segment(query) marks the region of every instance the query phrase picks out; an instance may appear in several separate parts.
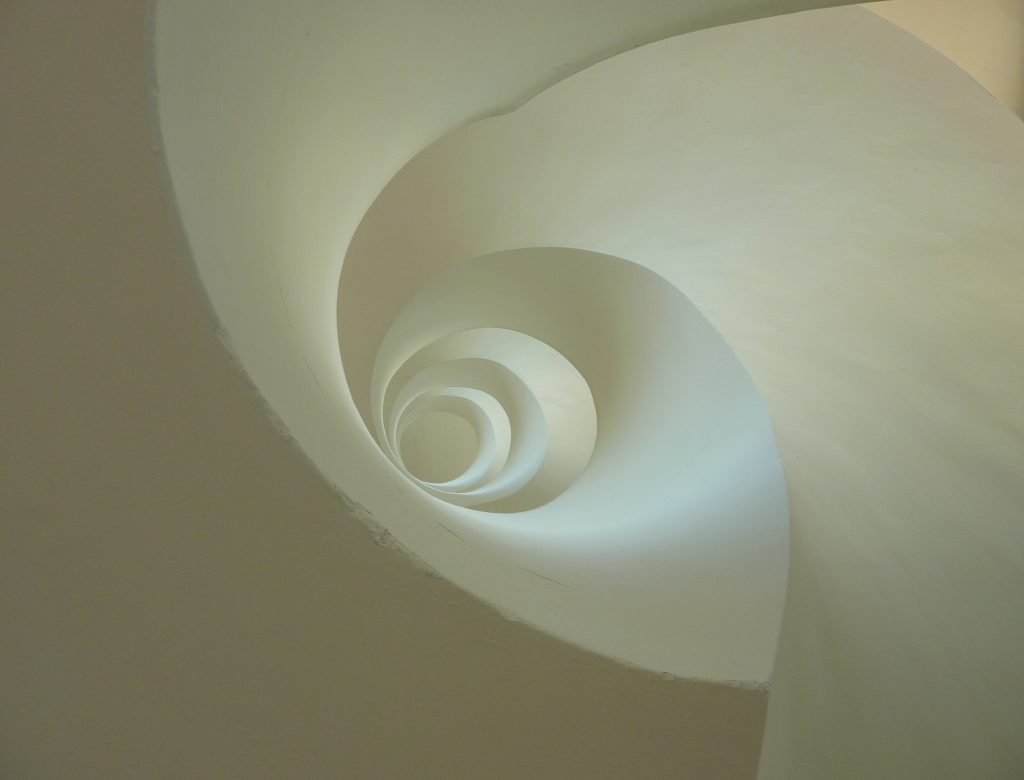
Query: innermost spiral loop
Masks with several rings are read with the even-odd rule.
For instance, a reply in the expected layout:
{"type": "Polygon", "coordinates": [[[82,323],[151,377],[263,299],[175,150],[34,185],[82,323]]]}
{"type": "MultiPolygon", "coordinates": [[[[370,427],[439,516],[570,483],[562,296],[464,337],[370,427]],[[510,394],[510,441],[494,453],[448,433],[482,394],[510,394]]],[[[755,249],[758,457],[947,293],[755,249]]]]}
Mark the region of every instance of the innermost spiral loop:
{"type": "Polygon", "coordinates": [[[596,410],[588,384],[576,368],[555,349],[533,337],[514,330],[483,327],[456,330],[420,346],[423,333],[437,332],[444,324],[425,320],[422,313],[433,309],[410,305],[395,323],[394,338],[381,345],[374,376],[374,412],[377,440],[394,463],[430,494],[457,505],[500,512],[524,511],[548,502],[569,487],[587,465],[596,437],[596,410]],[[412,343],[404,334],[415,333],[412,343]]]}
{"type": "Polygon", "coordinates": [[[437,484],[449,482],[464,474],[476,458],[479,447],[477,435],[472,425],[463,417],[453,412],[443,411],[429,411],[415,417],[407,424],[402,432],[398,448],[400,460],[412,475],[423,482],[437,484]]]}

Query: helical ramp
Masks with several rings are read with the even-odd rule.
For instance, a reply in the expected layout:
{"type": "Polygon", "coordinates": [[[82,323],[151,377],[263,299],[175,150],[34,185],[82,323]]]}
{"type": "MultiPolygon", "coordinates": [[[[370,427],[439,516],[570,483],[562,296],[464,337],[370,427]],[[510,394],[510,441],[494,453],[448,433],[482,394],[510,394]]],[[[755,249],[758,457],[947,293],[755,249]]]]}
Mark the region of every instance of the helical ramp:
{"type": "MultiPolygon", "coordinates": [[[[980,720],[990,766],[1006,769],[1019,759],[1006,715],[1020,706],[1021,681],[1003,647],[1024,637],[1013,607],[1024,501],[1024,130],[1020,121],[941,55],[860,7],[808,10],[837,3],[754,0],[615,3],[339,2],[159,2],[154,11],[157,107],[170,177],[200,276],[230,348],[288,434],[377,534],[505,613],[593,651],[654,671],[696,679],[774,687],[763,766],[774,776],[825,776],[828,734],[879,686],[906,693],[876,721],[855,719],[865,740],[898,726],[908,741],[936,724],[914,720],[913,699],[934,680],[913,663],[944,640],[933,674],[945,678],[959,709],[980,720]],[[965,664],[1016,681],[995,705],[970,698],[970,679],[947,682],[965,664]],[[810,675],[841,680],[832,696],[819,699],[802,682],[810,675]],[[1001,557],[1007,565],[977,573],[977,562],[1001,557]]],[[[916,767],[894,742],[880,739],[887,767],[916,767]]]]}

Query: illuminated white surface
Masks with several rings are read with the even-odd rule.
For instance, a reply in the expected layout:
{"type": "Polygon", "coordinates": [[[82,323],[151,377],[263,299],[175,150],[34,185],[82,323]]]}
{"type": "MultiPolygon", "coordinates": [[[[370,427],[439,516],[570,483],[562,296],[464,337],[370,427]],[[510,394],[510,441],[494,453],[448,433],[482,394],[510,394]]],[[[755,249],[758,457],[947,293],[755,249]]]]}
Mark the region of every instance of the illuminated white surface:
{"type": "MultiPolygon", "coordinates": [[[[439,48],[416,24],[397,32],[404,59],[418,48],[432,65],[410,73],[348,68],[361,57],[383,57],[391,33],[374,36],[373,12],[353,7],[293,8],[281,16],[251,12],[228,50],[213,43],[221,33],[199,5],[158,6],[156,54],[162,128],[175,192],[205,284],[236,354],[282,421],[325,476],[412,551],[452,580],[516,616],[583,646],[656,670],[696,678],[765,681],[771,668],[784,595],[787,552],[785,488],[764,405],[728,347],[684,296],[623,253],[586,245],[611,257],[602,262],[637,283],[608,274],[594,287],[632,316],[600,338],[592,313],[571,357],[559,344],[573,329],[554,323],[549,331],[529,316],[530,289],[521,290],[518,316],[498,322],[487,312],[456,329],[448,318],[431,339],[467,329],[505,328],[549,345],[575,368],[548,389],[550,414],[491,412],[490,425],[500,450],[506,415],[510,420],[504,472],[490,458],[477,464],[492,482],[464,486],[412,484],[393,446],[401,419],[385,419],[386,387],[378,388],[379,413],[371,412],[375,365],[399,371],[385,356],[392,345],[405,350],[409,339],[384,341],[387,328],[429,279],[401,267],[385,271],[372,260],[358,263],[350,238],[385,181],[425,144],[475,116],[515,104],[565,73],[637,43],[695,27],[817,5],[811,2],[652,3],[588,13],[581,26],[578,8],[564,7],[542,39],[527,35],[537,19],[524,8],[505,9],[502,19],[449,7],[430,18],[429,29],[442,36],[472,27],[479,39],[467,49],[439,48]],[[666,302],[647,311],[646,302],[620,293],[661,290],[666,302]],[[347,252],[341,289],[361,299],[336,310],[340,267],[347,252]],[[336,330],[363,335],[339,347],[336,330]],[[167,42],[189,39],[187,57],[167,42]],[[660,384],[639,381],[649,371],[662,374],[660,384]],[[575,384],[576,403],[558,401],[575,384]],[[341,43],[357,27],[362,43],[341,43]],[[430,109],[416,78],[429,85],[430,109]],[[345,83],[352,91],[342,103],[336,96],[345,83]],[[724,475],[740,474],[741,491],[724,475]]],[[[464,252],[493,227],[461,219],[423,235],[430,242],[445,232],[463,243],[444,263],[483,268],[479,256],[530,245],[492,232],[479,251],[464,252]]],[[[467,378],[420,376],[421,391],[449,392],[467,378]]],[[[582,283],[565,276],[556,305],[571,311],[582,283]]],[[[410,237],[432,194],[412,209],[395,214],[410,237]]],[[[528,285],[540,285],[537,253],[528,285]]],[[[422,270],[415,245],[406,259],[422,270]]],[[[495,376],[502,368],[476,364],[495,376]]]]}
{"type": "MultiPolygon", "coordinates": [[[[861,364],[887,366],[888,384],[911,397],[930,393],[929,371],[908,359],[904,345],[948,331],[953,311],[914,294],[923,279],[959,280],[955,266],[935,269],[926,237],[952,229],[988,231],[986,270],[998,277],[1019,250],[1019,181],[998,168],[1020,153],[1019,130],[995,114],[955,68],[863,11],[829,11],[709,30],[630,52],[569,78],[512,113],[453,132],[401,169],[415,153],[468,119],[507,107],[553,79],[537,52],[509,53],[515,27],[499,17],[463,47],[443,45],[439,27],[409,28],[443,52],[434,71],[420,57],[414,72],[355,68],[389,52],[338,46],[344,14],[339,8],[255,21],[235,41],[228,67],[200,10],[184,5],[157,17],[162,123],[176,192],[207,289],[243,365],[305,451],[340,490],[364,506],[404,544],[457,583],[559,636],[647,667],[693,677],[765,681],[771,666],[785,575],[784,495],[772,477],[751,483],[737,475],[772,472],[775,454],[764,446],[725,450],[760,454],[737,467],[700,454],[688,467],[707,469],[688,507],[726,514],[737,524],[695,521],[704,547],[679,540],[659,547],[642,583],[635,575],[662,531],[688,527],[681,522],[631,528],[627,520],[673,505],[656,470],[680,463],[661,446],[637,469],[600,429],[589,465],[564,493],[527,513],[464,510],[412,486],[380,447],[372,420],[374,367],[391,323],[438,272],[512,249],[570,246],[647,267],[683,293],[705,316],[747,367],[770,408],[790,478],[825,468],[820,451],[842,451],[871,420],[899,439],[906,416],[891,420],[861,364]],[[588,476],[620,457],[614,472],[630,486],[592,512],[553,514],[586,494],[588,476]],[[185,58],[160,48],[164,40],[201,40],[185,58]],[[493,71],[472,62],[482,49],[502,61],[493,71]]],[[[594,26],[546,38],[571,70],[619,47],[636,29],[589,17],[594,26]],[[600,46],[587,34],[614,29],[600,46]]],[[[644,6],[621,11],[670,33],[674,23],[644,6]]],[[[630,365],[630,408],[643,409],[643,368],[630,365]]],[[[746,428],[771,441],[755,394],[746,428]]],[[[845,499],[826,510],[853,523],[864,507],[845,499]]],[[[573,359],[594,395],[599,422],[603,381],[573,359]]],[[[490,319],[494,309],[465,327],[536,328],[490,319]]],[[[1012,494],[995,492],[985,500],[995,513],[1013,504],[1012,494]]],[[[926,440],[908,435],[899,446],[909,459],[926,440]]],[[[850,469],[837,467],[818,481],[848,480],[850,469]]],[[[634,338],[658,346],[657,326],[634,338]]]]}

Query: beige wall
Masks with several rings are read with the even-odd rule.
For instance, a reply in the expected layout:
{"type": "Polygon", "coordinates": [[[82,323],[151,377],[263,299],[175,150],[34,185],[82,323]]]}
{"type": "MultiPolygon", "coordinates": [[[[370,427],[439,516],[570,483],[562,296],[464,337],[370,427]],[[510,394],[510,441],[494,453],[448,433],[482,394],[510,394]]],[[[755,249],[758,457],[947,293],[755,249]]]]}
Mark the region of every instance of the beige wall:
{"type": "Polygon", "coordinates": [[[899,25],[937,49],[962,67],[988,90],[1018,114],[1024,116],[1024,0],[888,0],[864,6],[899,25]]]}

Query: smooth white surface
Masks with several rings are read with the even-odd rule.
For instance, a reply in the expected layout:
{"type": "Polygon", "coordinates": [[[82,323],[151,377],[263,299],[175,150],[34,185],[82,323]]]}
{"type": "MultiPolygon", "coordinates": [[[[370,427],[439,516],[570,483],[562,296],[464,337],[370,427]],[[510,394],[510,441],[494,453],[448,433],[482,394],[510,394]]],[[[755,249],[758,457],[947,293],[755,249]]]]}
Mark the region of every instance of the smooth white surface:
{"type": "MultiPolygon", "coordinates": [[[[493,177],[465,198],[457,224],[485,233],[520,210],[592,225],[585,248],[635,260],[628,244],[643,242],[645,261],[662,273],[682,256],[687,264],[677,283],[737,352],[767,401],[787,471],[794,538],[793,573],[765,746],[764,777],[1015,777],[1021,768],[1017,732],[1024,698],[1015,651],[1024,640],[1020,609],[1024,540],[1021,536],[1024,357],[1021,254],[1024,246],[1024,136],[1019,122],[951,63],[866,11],[816,13],[686,36],[676,67],[622,72],[559,113],[557,89],[494,124],[521,119],[550,96],[550,117],[531,155],[579,166],[552,174],[574,184],[541,203],[519,200],[487,226],[475,221],[497,198],[493,177]],[[657,228],[648,236],[624,229],[631,219],[657,228]],[[655,161],[666,148],[679,156],[655,161]]],[[[244,47],[231,27],[183,4],[157,21],[162,120],[176,188],[205,283],[245,366],[319,466],[337,457],[336,481],[343,491],[388,466],[360,420],[329,415],[348,395],[330,346],[309,340],[334,325],[333,294],[339,260],[368,201],[415,151],[474,113],[468,109],[446,123],[374,122],[373,106],[408,107],[409,116],[437,117],[438,100],[416,83],[406,92],[396,68],[392,91],[352,92],[367,112],[343,112],[310,124],[308,111],[328,102],[307,54],[290,60],[283,53],[301,51],[305,28],[252,20],[244,47]],[[362,123],[363,134],[339,132],[340,115],[362,123]],[[278,96],[290,111],[266,112],[267,94],[278,96]],[[333,452],[326,439],[343,433],[352,446],[333,452]],[[190,41],[189,55],[172,56],[173,40],[190,41]],[[361,193],[358,207],[337,193],[361,193]],[[236,110],[212,111],[227,99],[236,110]],[[311,229],[330,221],[338,232],[311,229]]],[[[456,579],[459,543],[448,531],[416,526],[423,513],[396,511],[415,502],[396,479],[380,501],[395,534],[456,579]]],[[[484,76],[494,91],[452,90],[468,102],[501,95],[515,57],[499,45],[508,21],[497,15],[492,39],[477,29],[461,48],[433,28],[411,24],[447,61],[489,50],[505,65],[500,78],[465,61],[451,69],[484,76]]],[[[506,168],[507,177],[535,185],[547,168],[506,168]]],[[[652,47],[599,67],[616,69],[654,56],[652,47]]],[[[502,147],[487,166],[530,157],[502,147]]],[[[366,340],[367,354],[345,359],[371,366],[377,337],[366,340]]],[[[312,36],[337,34],[337,26],[309,24],[312,36]]],[[[415,73],[446,81],[416,57],[415,73]]],[[[341,48],[347,56],[373,62],[373,53],[341,48]]],[[[374,268],[342,287],[372,283],[374,268]]],[[[556,590],[528,579],[539,599],[556,590]]],[[[419,202],[429,211],[436,193],[428,189],[419,202]]],[[[568,34],[557,43],[569,52],[575,39],[568,34]]],[[[487,122],[464,132],[486,134],[487,122]]]]}
{"type": "MultiPolygon", "coordinates": [[[[392,465],[352,406],[349,387],[367,387],[386,319],[365,317],[358,327],[367,337],[345,349],[346,366],[365,366],[368,373],[347,385],[338,350],[334,290],[353,229],[389,177],[426,143],[471,118],[507,108],[562,75],[618,50],[677,31],[817,5],[812,2],[653,3],[595,10],[587,3],[544,12],[545,33],[535,35],[537,14],[525,4],[502,10],[449,6],[435,13],[411,6],[400,28],[369,6],[233,7],[178,4],[158,6],[156,48],[161,127],[182,216],[208,292],[241,363],[304,450],[339,490],[370,511],[402,544],[463,587],[542,628],[592,649],[653,669],[689,677],[763,682],[769,677],[785,583],[785,495],[767,421],[755,394],[750,396],[752,440],[715,469],[745,469],[753,457],[749,491],[733,491],[721,502],[699,501],[693,492],[699,483],[722,489],[722,478],[702,478],[697,467],[712,463],[708,437],[687,439],[671,459],[662,458],[666,445],[652,448],[590,525],[628,527],[632,517],[656,517],[675,539],[632,531],[538,544],[527,523],[500,526],[454,518],[453,509],[424,494],[392,465]],[[694,461],[678,501],[664,501],[665,488],[694,461]],[[712,529],[718,523],[722,530],[688,538],[685,529],[712,529]],[[737,526],[759,528],[758,534],[735,533],[737,526]],[[474,44],[455,46],[470,29],[474,44]],[[391,66],[366,69],[375,57],[391,66]]],[[[389,284],[398,298],[416,291],[423,279],[398,274],[389,284]]],[[[744,419],[719,433],[723,447],[749,423],[744,419]]],[[[341,289],[368,289],[356,272],[341,289]]],[[[740,369],[734,386],[752,388],[740,369]]],[[[644,399],[630,391],[632,407],[641,409],[644,399]]],[[[361,272],[374,278],[379,269],[363,266],[361,272]]],[[[734,400],[725,393],[721,410],[734,400]]]]}

